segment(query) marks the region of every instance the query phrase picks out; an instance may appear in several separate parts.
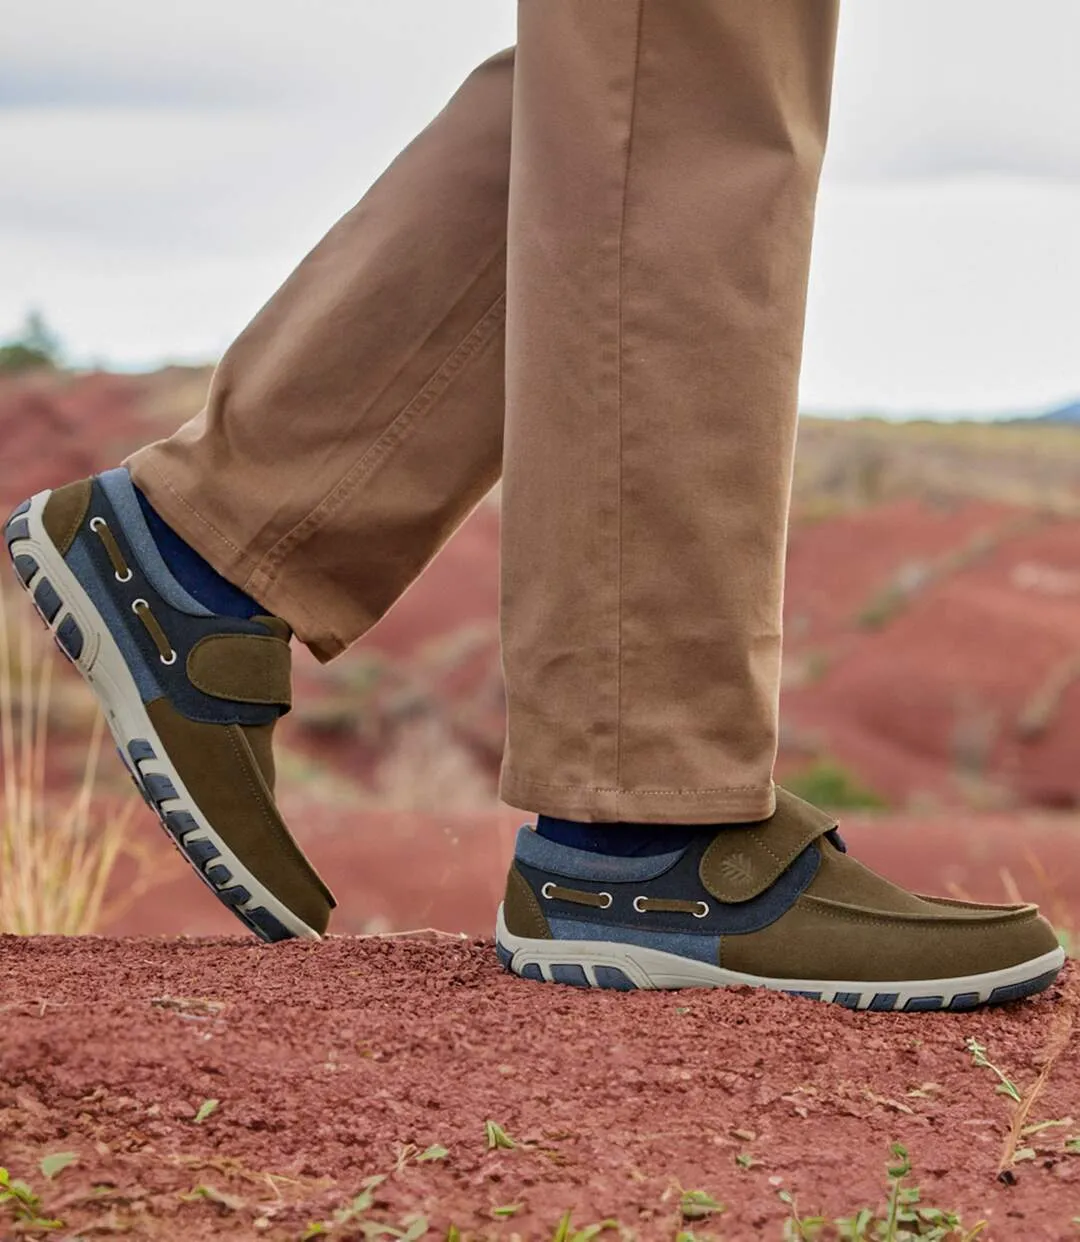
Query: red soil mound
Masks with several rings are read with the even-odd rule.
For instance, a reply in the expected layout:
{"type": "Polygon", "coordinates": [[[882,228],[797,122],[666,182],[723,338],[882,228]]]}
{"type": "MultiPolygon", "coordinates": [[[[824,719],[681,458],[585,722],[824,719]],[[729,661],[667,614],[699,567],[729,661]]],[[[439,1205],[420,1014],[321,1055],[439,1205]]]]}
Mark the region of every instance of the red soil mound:
{"type": "Polygon", "coordinates": [[[1062,808],[1080,806],[1080,772],[1074,745],[1080,718],[1080,522],[971,502],[941,510],[905,501],[794,531],[790,552],[784,716],[788,767],[797,753],[826,755],[841,762],[894,805],[1030,805],[1062,808]]]}
{"type": "Polygon", "coordinates": [[[965,1041],[975,1036],[1029,1099],[1028,1125],[1080,1116],[1080,1051],[1071,1037],[1080,979],[1071,966],[1062,984],[1036,1001],[966,1015],[872,1015],[750,991],[608,994],[517,981],[498,968],[486,943],[348,938],[267,948],[245,940],[185,941],[0,939],[0,1130],[3,1162],[42,1195],[42,1212],[65,1220],[68,1238],[122,1232],[141,1239],[296,1238],[358,1195],[369,1176],[390,1174],[335,1238],[370,1237],[374,1221],[403,1225],[413,1212],[428,1217],[430,1239],[444,1239],[452,1222],[466,1238],[548,1239],[567,1210],[578,1227],[610,1217],[637,1239],[672,1239],[680,1227],[730,1239],[780,1238],[785,1210],[777,1191],[791,1191],[803,1213],[842,1216],[882,1204],[890,1143],[907,1145],[924,1205],[958,1210],[969,1228],[985,1217],[987,1239],[1062,1239],[1080,1201],[1080,1160],[1065,1144],[1080,1128],[1075,1120],[1029,1131],[1005,1183],[997,1177],[1014,1113],[991,1071],[974,1066],[965,1041]],[[727,1206],[722,1213],[681,1224],[682,1192],[701,1190],[727,1206]],[[46,1183],[37,1162],[54,1152],[75,1152],[79,1161],[46,1183]],[[488,1150],[487,1120],[498,1122],[518,1145],[488,1150]],[[491,1215],[504,1205],[520,1205],[512,1218],[491,1215]]]}

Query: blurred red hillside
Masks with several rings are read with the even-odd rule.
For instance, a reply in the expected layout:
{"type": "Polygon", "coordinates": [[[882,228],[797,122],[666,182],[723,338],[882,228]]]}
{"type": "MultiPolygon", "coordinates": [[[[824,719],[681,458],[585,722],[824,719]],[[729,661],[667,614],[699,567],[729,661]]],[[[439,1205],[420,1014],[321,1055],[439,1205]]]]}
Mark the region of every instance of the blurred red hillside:
{"type": "MultiPolygon", "coordinates": [[[[847,802],[871,793],[891,807],[995,809],[1080,806],[1080,430],[1048,425],[897,425],[805,419],[802,428],[790,546],[781,772],[815,794],[820,784],[847,802]]],[[[284,774],[310,777],[331,800],[421,811],[492,805],[502,739],[503,704],[497,636],[498,503],[494,493],[476,511],[390,615],[347,655],[326,668],[298,652],[298,706],[287,722],[284,774]]],[[[0,379],[0,501],[5,507],[31,492],[110,466],[138,444],[165,434],[199,408],[210,373],[206,370],[171,368],[149,375],[37,373],[0,379]]]]}

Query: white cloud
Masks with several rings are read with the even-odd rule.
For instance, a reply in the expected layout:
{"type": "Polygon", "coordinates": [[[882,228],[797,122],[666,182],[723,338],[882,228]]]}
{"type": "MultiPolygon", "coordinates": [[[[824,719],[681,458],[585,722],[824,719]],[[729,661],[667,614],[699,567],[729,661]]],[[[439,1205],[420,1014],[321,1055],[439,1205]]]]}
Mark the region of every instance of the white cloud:
{"type": "MultiPolygon", "coordinates": [[[[329,99],[409,109],[411,98],[444,94],[475,59],[513,41],[514,7],[510,0],[396,0],[388,5],[362,0],[191,0],[175,5],[147,4],[144,0],[102,0],[90,5],[74,0],[37,0],[21,9],[18,21],[6,22],[0,54],[0,99],[89,103],[126,102],[190,104],[221,102],[247,106],[302,105],[329,99]]],[[[353,124],[359,128],[380,118],[381,107],[371,114],[354,113],[353,124]]]]}
{"type": "Polygon", "coordinates": [[[1080,394],[1080,234],[1080,184],[983,177],[944,182],[826,183],[820,198],[802,388],[805,402],[813,407],[892,412],[1015,413],[1080,394]]]}
{"type": "Polygon", "coordinates": [[[992,172],[1080,179],[1080,76],[1076,68],[1080,45],[1080,6],[1073,0],[883,0],[850,0],[843,2],[829,176],[847,179],[931,177],[967,172],[992,172]]]}

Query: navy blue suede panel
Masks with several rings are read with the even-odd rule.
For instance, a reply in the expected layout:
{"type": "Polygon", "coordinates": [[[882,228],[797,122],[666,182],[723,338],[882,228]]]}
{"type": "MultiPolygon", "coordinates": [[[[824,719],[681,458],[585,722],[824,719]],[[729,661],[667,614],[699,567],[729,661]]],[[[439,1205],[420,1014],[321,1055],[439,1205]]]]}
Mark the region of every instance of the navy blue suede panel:
{"type": "Polygon", "coordinates": [[[193,548],[176,533],[159,515],[139,488],[132,485],[153,539],[172,574],[190,594],[205,607],[217,614],[248,618],[265,611],[257,602],[222,576],[193,548]]]}
{"type": "Polygon", "coordinates": [[[100,539],[83,529],[75,538],[81,554],[89,562],[115,606],[116,613],[131,646],[140,653],[153,678],[173,707],[186,718],[203,723],[253,725],[271,723],[283,713],[279,706],[230,702],[207,695],[193,686],[186,673],[186,661],[191,648],[206,635],[227,633],[266,636],[269,630],[257,621],[227,616],[200,616],[181,611],[165,601],[146,577],[124,533],[124,529],[103,488],[95,481],[85,522],[98,515],[107,522],[132,572],[132,579],[119,585],[100,539]],[[164,665],[149,633],[132,609],[132,604],[138,598],[145,599],[178,656],[174,664],[164,665]]]}

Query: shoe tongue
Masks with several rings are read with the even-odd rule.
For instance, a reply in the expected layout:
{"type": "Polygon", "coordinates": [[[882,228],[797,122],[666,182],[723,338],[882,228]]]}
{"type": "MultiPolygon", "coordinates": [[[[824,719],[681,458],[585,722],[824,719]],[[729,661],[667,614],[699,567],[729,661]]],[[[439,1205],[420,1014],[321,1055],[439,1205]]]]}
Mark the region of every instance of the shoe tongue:
{"type": "Polygon", "coordinates": [[[265,627],[275,636],[287,642],[291,639],[293,632],[287,622],[277,616],[259,614],[252,617],[251,619],[265,627]]]}
{"type": "Polygon", "coordinates": [[[701,859],[699,876],[707,890],[724,903],[735,903],[750,900],[770,887],[807,846],[836,827],[836,819],[782,789],[776,788],[776,810],[773,816],[758,823],[721,828],[701,859]]]}

